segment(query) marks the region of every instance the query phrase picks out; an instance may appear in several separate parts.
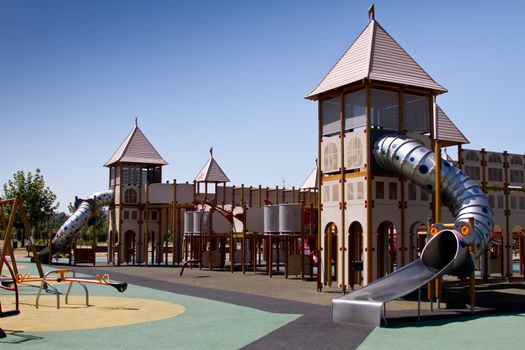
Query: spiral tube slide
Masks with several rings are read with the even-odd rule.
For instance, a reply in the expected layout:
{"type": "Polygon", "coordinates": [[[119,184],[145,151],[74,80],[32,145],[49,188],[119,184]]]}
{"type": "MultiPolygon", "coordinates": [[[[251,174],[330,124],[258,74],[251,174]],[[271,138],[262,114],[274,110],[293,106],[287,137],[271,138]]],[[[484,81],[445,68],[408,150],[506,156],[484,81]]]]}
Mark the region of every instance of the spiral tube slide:
{"type": "MultiPolygon", "coordinates": [[[[419,259],[376,281],[356,291],[332,300],[332,319],[336,321],[362,323],[380,326],[382,305],[386,302],[403,296],[438,277],[448,273],[468,273],[472,271],[475,257],[479,257],[487,247],[493,227],[492,211],[487,197],[477,183],[447,161],[442,159],[441,176],[442,200],[456,218],[454,229],[445,229],[436,233],[425,246],[419,259]],[[473,219],[474,227],[470,226],[469,219],[473,219]],[[468,254],[470,246],[472,250],[472,256],[468,254]]],[[[384,169],[401,175],[429,192],[433,192],[436,187],[435,178],[436,167],[434,153],[428,149],[420,142],[405,136],[388,135],[382,137],[375,143],[373,153],[378,165],[384,169]]]]}
{"type": "MultiPolygon", "coordinates": [[[[90,198],[82,201],[75,211],[60,228],[55,235],[52,241],[52,252],[61,252],[69,249],[73,241],[78,235],[80,229],[88,223],[93,216],[95,208],[112,205],[115,192],[111,189],[108,190],[94,193],[90,198]]],[[[49,250],[47,247],[38,253],[41,256],[49,254],[49,250]]]]}
{"type": "MultiPolygon", "coordinates": [[[[437,239],[442,234],[447,235],[453,234],[457,237],[461,247],[466,249],[466,245],[472,246],[475,257],[479,257],[485,250],[490,240],[493,227],[493,214],[487,197],[476,182],[472,180],[464,173],[445,160],[441,159],[441,175],[442,201],[450,210],[456,219],[455,224],[456,230],[444,230],[435,235],[432,240],[437,239]],[[469,235],[462,235],[458,230],[461,226],[468,225],[469,218],[474,220],[474,227],[469,227],[469,235]]],[[[430,192],[435,189],[435,159],[434,154],[418,141],[404,136],[384,136],[375,143],[373,152],[376,160],[383,169],[397,173],[430,192]]],[[[434,256],[426,257],[422,254],[429,264],[434,256]]],[[[429,250],[428,254],[435,253],[429,250]]]]}

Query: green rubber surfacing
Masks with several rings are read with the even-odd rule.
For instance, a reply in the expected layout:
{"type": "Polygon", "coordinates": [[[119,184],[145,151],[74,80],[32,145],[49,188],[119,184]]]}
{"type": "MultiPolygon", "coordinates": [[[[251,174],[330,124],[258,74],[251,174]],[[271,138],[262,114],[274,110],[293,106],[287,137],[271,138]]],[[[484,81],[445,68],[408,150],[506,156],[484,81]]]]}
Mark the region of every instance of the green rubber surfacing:
{"type": "MultiPolygon", "coordinates": [[[[129,284],[127,291],[121,294],[111,287],[87,286],[91,296],[104,296],[138,298],[167,301],[184,306],[186,310],[183,314],[168,319],[126,326],[119,326],[94,330],[27,333],[12,333],[6,329],[7,338],[0,339],[0,349],[59,349],[63,348],[80,349],[149,349],[153,348],[196,349],[236,349],[246,345],[297,319],[302,315],[272,313],[256,309],[200,298],[171,293],[129,284]]],[[[37,288],[22,287],[21,294],[37,294],[37,288]]],[[[83,295],[83,291],[79,285],[73,288],[73,295],[83,295]]],[[[32,265],[27,264],[23,272],[32,272],[32,265]]],[[[8,295],[1,293],[0,298],[8,295]]]]}
{"type": "Polygon", "coordinates": [[[424,321],[417,323],[407,323],[398,328],[376,328],[358,348],[359,350],[386,349],[392,350],[403,349],[423,349],[427,350],[436,349],[444,350],[461,349],[525,349],[525,314],[509,315],[484,316],[459,318],[455,320],[440,320],[424,321]]]}

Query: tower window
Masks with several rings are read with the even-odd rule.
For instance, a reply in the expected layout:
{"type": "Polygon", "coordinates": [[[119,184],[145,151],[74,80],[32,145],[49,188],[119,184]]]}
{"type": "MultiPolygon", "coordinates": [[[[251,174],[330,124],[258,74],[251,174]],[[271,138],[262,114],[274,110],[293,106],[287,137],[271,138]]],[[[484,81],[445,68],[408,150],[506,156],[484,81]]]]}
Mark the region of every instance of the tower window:
{"type": "Polygon", "coordinates": [[[429,100],[428,96],[408,94],[405,93],[403,96],[404,106],[404,115],[405,129],[410,131],[421,132],[430,132],[429,113],[429,100]]]}
{"type": "Polygon", "coordinates": [[[384,199],[384,182],[379,181],[377,182],[376,183],[375,189],[376,191],[376,199],[384,199]]]}
{"type": "Polygon", "coordinates": [[[397,183],[391,182],[389,182],[389,200],[397,200],[398,197],[397,192],[397,183]]]}
{"type": "Polygon", "coordinates": [[[133,204],[137,203],[137,192],[133,189],[129,188],[128,190],[127,188],[124,194],[124,202],[126,203],[133,204]]]}
{"type": "Polygon", "coordinates": [[[340,120],[340,98],[336,97],[331,99],[325,100],[322,101],[322,123],[323,121],[322,131],[323,135],[335,134],[339,132],[341,123],[340,120]]]}
{"type": "Polygon", "coordinates": [[[337,171],[338,163],[338,151],[336,146],[334,142],[330,142],[325,146],[324,150],[323,169],[323,170],[327,172],[332,171],[337,171]]]}
{"type": "Polygon", "coordinates": [[[371,125],[386,129],[395,130],[399,130],[399,97],[397,92],[387,91],[388,90],[371,89],[371,125]]]}
{"type": "Polygon", "coordinates": [[[347,164],[348,168],[350,169],[361,168],[363,161],[363,152],[362,141],[357,137],[350,138],[348,147],[347,164]]]}
{"type": "Polygon", "coordinates": [[[466,151],[466,155],[465,159],[469,161],[479,161],[479,157],[477,153],[474,151],[468,151],[467,153],[466,151]]]}
{"type": "Polygon", "coordinates": [[[360,182],[357,182],[357,199],[363,199],[364,197],[364,184],[361,180],[360,182]]]}
{"type": "Polygon", "coordinates": [[[516,155],[513,155],[510,160],[511,165],[523,165],[523,163],[521,157],[516,155]]]}
{"type": "Polygon", "coordinates": [[[354,200],[354,184],[352,183],[348,183],[347,186],[347,200],[354,200]]]}
{"type": "Polygon", "coordinates": [[[409,183],[408,186],[408,199],[411,200],[416,200],[417,198],[417,185],[413,184],[414,183],[409,183]]]}

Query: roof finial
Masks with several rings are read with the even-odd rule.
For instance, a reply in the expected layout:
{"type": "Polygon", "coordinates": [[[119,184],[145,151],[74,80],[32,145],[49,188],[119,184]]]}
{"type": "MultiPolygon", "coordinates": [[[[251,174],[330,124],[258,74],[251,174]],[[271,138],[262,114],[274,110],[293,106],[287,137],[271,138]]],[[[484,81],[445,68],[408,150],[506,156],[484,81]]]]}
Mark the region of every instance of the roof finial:
{"type": "Polygon", "coordinates": [[[369,19],[374,20],[375,20],[374,4],[373,4],[369,7],[368,12],[369,19]]]}
{"type": "Polygon", "coordinates": [[[135,120],[135,127],[138,127],[138,117],[136,117],[135,120]]]}
{"type": "Polygon", "coordinates": [[[210,147],[209,154],[210,152],[210,158],[213,158],[213,147],[210,147]]]}

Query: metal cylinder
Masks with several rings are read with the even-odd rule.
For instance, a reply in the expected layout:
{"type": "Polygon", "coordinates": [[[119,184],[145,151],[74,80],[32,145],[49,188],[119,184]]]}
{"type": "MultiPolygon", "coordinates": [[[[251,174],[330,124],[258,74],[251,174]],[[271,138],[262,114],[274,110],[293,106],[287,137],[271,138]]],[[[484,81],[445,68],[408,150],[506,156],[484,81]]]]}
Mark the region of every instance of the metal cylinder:
{"type": "Polygon", "coordinates": [[[193,211],[185,211],[184,216],[184,234],[192,234],[194,233],[193,228],[193,211]]]}
{"type": "Polygon", "coordinates": [[[266,205],[263,210],[264,212],[264,232],[267,233],[279,233],[279,205],[266,205]]]}
{"type": "Polygon", "coordinates": [[[301,204],[279,204],[279,232],[284,233],[300,233],[301,229],[301,204]]]}
{"type": "MultiPolygon", "coordinates": [[[[479,257],[486,248],[490,240],[493,227],[493,213],[487,197],[476,182],[472,180],[464,173],[446,160],[442,159],[441,172],[442,201],[450,210],[456,219],[455,226],[457,228],[468,223],[471,217],[474,222],[474,227],[468,235],[462,235],[456,230],[452,230],[463,247],[468,244],[472,244],[474,256],[479,257]]],[[[428,149],[420,142],[405,136],[393,135],[382,136],[375,144],[373,153],[377,162],[383,169],[395,172],[408,179],[429,192],[433,192],[435,187],[435,166],[434,153],[428,149]]],[[[451,230],[443,230],[433,237],[431,241],[443,232],[451,230]]]]}
{"type": "Polygon", "coordinates": [[[206,211],[194,211],[193,214],[193,233],[198,234],[209,234],[210,231],[209,226],[209,215],[210,213],[206,211]]]}

